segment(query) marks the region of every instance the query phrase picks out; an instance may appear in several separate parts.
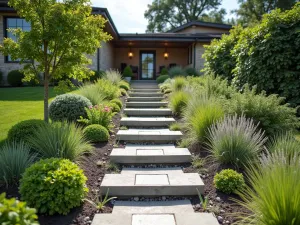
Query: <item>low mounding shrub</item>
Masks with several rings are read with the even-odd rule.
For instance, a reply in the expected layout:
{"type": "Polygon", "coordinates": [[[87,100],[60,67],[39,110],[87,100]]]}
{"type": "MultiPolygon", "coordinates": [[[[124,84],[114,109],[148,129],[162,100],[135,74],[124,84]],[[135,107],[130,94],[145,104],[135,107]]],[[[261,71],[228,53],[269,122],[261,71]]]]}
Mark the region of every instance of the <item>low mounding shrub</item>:
{"type": "Polygon", "coordinates": [[[247,215],[244,215],[241,222],[244,224],[252,224],[253,220],[257,224],[270,224],[274,225],[293,224],[300,224],[300,215],[299,211],[300,205],[300,157],[296,155],[291,157],[290,159],[281,152],[278,152],[271,155],[263,157],[259,166],[252,166],[248,173],[249,186],[246,186],[239,194],[243,201],[237,201],[251,212],[247,215]]]}
{"type": "Polygon", "coordinates": [[[111,70],[107,70],[104,75],[103,78],[107,80],[111,81],[111,83],[115,85],[119,85],[119,84],[122,80],[122,76],[120,72],[117,70],[109,69],[111,70]]]}
{"type": "Polygon", "coordinates": [[[170,76],[168,75],[160,75],[156,80],[158,84],[164,83],[165,81],[166,80],[170,78],[170,76]]]}
{"type": "Polygon", "coordinates": [[[183,90],[183,89],[186,85],[187,83],[186,78],[182,77],[177,77],[173,79],[171,85],[171,89],[173,92],[183,90]]]}
{"type": "Polygon", "coordinates": [[[30,119],[32,120],[28,120],[22,121],[14,125],[8,132],[8,139],[9,141],[13,141],[13,140],[18,142],[22,141],[26,142],[26,139],[32,135],[36,130],[38,128],[41,126],[46,126],[47,124],[45,121],[36,119],[30,119]]]}
{"type": "Polygon", "coordinates": [[[23,83],[22,80],[24,78],[24,74],[18,70],[13,70],[9,72],[7,76],[7,80],[8,84],[14,87],[17,87],[22,86],[23,83]]]}
{"type": "Polygon", "coordinates": [[[36,209],[27,207],[25,202],[23,202],[19,201],[14,198],[9,199],[5,198],[5,193],[0,194],[0,224],[7,225],[39,225],[37,218],[38,220],[38,218],[36,214],[36,209]]]}
{"type": "Polygon", "coordinates": [[[126,66],[123,72],[123,76],[126,77],[132,77],[133,76],[133,72],[130,66],[126,66]]]}
{"type": "Polygon", "coordinates": [[[121,100],[119,99],[114,99],[109,102],[111,102],[117,104],[121,109],[123,105],[121,100]]]}
{"type": "Polygon", "coordinates": [[[182,67],[178,66],[176,66],[171,68],[170,68],[168,72],[170,77],[173,78],[179,76],[186,76],[186,72],[185,71],[182,67]]]}
{"type": "Polygon", "coordinates": [[[109,102],[108,105],[111,109],[113,112],[117,113],[121,111],[121,109],[118,104],[113,102],[109,102]]]}
{"type": "Polygon", "coordinates": [[[127,91],[125,89],[121,88],[120,87],[120,92],[122,96],[127,96],[127,91]]]}
{"type": "Polygon", "coordinates": [[[216,188],[217,189],[227,194],[230,194],[235,192],[239,190],[242,190],[245,185],[244,179],[242,174],[235,171],[231,169],[225,169],[218,173],[214,176],[214,184],[216,188]]]}
{"type": "Polygon", "coordinates": [[[85,118],[87,116],[86,113],[85,108],[88,107],[92,106],[91,101],[86,98],[82,96],[74,94],[65,94],[57,96],[50,104],[49,107],[49,115],[52,121],[65,121],[63,120],[71,121],[77,121],[77,119],[81,116],[85,118]]]}
{"type": "Polygon", "coordinates": [[[255,125],[252,119],[248,119],[243,116],[239,117],[236,115],[234,116],[226,116],[224,120],[219,122],[212,126],[209,130],[209,135],[208,139],[209,145],[209,149],[212,153],[212,157],[218,162],[224,164],[230,164],[235,166],[239,168],[246,166],[256,161],[259,155],[263,149],[266,139],[263,132],[259,129],[258,130],[258,125],[255,125]]]}
{"type": "Polygon", "coordinates": [[[130,84],[124,80],[122,80],[121,82],[120,80],[119,87],[120,88],[122,88],[126,90],[127,92],[130,88],[130,84]]]}
{"type": "Polygon", "coordinates": [[[200,76],[200,72],[195,69],[194,67],[188,66],[184,68],[185,72],[187,76],[200,76]]]}
{"type": "Polygon", "coordinates": [[[104,96],[105,96],[105,100],[111,100],[120,96],[120,91],[118,85],[113,84],[110,80],[100,79],[94,84],[98,87],[98,89],[99,93],[104,96]]]}
{"type": "Polygon", "coordinates": [[[168,75],[168,70],[165,66],[161,71],[160,75],[168,75]]]}
{"type": "Polygon", "coordinates": [[[74,163],[66,159],[51,158],[49,159],[41,160],[27,168],[20,182],[20,192],[22,200],[26,201],[28,205],[37,209],[39,213],[43,213],[51,215],[56,213],[65,215],[69,213],[72,208],[79,206],[82,202],[88,191],[86,184],[87,179],[81,169],[74,163]]]}
{"type": "Polygon", "coordinates": [[[190,95],[186,92],[181,91],[177,91],[177,92],[172,93],[169,99],[169,106],[174,114],[178,115],[182,115],[183,112],[187,104],[190,97],[190,95]]]}
{"type": "Polygon", "coordinates": [[[83,134],[83,130],[77,126],[73,123],[68,123],[64,122],[62,123],[58,122],[56,123],[50,125],[52,126],[46,126],[38,128],[34,134],[28,140],[29,144],[35,151],[39,153],[42,158],[52,158],[52,157],[69,159],[73,161],[77,160],[86,153],[92,152],[93,147],[85,138],[83,134]]]}
{"type": "Polygon", "coordinates": [[[107,129],[109,129],[111,128],[111,124],[112,116],[113,116],[111,108],[109,106],[101,105],[97,105],[86,108],[87,116],[87,118],[82,118],[82,117],[77,121],[86,125],[98,124],[103,126],[107,129]]]}
{"type": "Polygon", "coordinates": [[[225,104],[227,112],[231,114],[236,114],[240,115],[244,114],[247,118],[253,118],[256,123],[260,122],[260,127],[265,130],[267,135],[273,135],[279,132],[286,132],[295,130],[295,128],[299,127],[299,120],[296,116],[296,109],[290,107],[286,104],[282,104],[284,99],[275,95],[271,95],[267,96],[264,92],[257,94],[255,88],[251,90],[246,86],[243,93],[237,93],[233,94],[232,98],[225,104]]]}
{"type": "MultiPolygon", "coordinates": [[[[18,142],[18,143],[14,141],[9,143],[4,143],[4,145],[0,147],[0,183],[6,183],[7,186],[18,183],[21,176],[24,172],[26,168],[30,166],[33,162],[34,163],[37,158],[37,154],[32,153],[31,154],[30,149],[27,145],[22,142],[18,142]]],[[[0,213],[1,215],[1,211],[0,209],[0,213]]]]}
{"type": "Polygon", "coordinates": [[[89,141],[94,142],[103,142],[108,141],[109,137],[109,133],[107,129],[106,128],[102,126],[97,124],[87,126],[84,130],[84,134],[89,141]]]}

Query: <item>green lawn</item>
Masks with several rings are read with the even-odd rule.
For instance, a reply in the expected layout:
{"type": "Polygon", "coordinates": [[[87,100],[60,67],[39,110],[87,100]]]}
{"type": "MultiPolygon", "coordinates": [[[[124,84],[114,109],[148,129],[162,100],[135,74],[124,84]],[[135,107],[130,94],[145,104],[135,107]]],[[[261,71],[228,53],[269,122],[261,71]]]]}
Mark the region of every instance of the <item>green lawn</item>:
{"type": "MultiPolygon", "coordinates": [[[[1,117],[0,122],[0,142],[4,140],[7,136],[8,130],[15,124],[21,121],[29,119],[43,119],[43,87],[22,87],[18,88],[0,88],[0,113],[1,117]]],[[[53,88],[50,88],[49,94],[49,98],[55,97],[59,93],[54,92],[53,88]]]]}

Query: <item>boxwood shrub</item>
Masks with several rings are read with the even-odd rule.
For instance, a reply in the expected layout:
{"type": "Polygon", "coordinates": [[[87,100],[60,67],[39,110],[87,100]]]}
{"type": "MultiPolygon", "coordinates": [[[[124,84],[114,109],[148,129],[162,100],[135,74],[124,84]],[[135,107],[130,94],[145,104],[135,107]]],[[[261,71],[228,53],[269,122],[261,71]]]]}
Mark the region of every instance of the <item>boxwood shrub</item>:
{"type": "Polygon", "coordinates": [[[41,160],[27,168],[20,182],[20,192],[22,200],[26,201],[28,205],[37,209],[39,213],[52,215],[56,213],[65,215],[69,213],[72,208],[79,206],[82,202],[88,191],[86,184],[87,179],[81,169],[74,163],[66,159],[51,158],[49,159],[41,160]]]}
{"type": "Polygon", "coordinates": [[[85,118],[86,117],[86,113],[85,108],[88,107],[92,106],[92,103],[87,98],[80,95],[72,94],[65,94],[57,96],[50,104],[49,107],[49,114],[50,118],[54,121],[65,121],[63,120],[72,121],[77,121],[80,117],[81,116],[85,118]]]}
{"type": "Polygon", "coordinates": [[[217,189],[225,193],[229,194],[242,189],[245,185],[244,179],[242,174],[235,171],[231,169],[225,169],[218,173],[214,176],[214,184],[217,189]]]}
{"type": "Polygon", "coordinates": [[[114,99],[109,102],[113,103],[117,104],[121,109],[123,105],[120,99],[114,99]]]}
{"type": "Polygon", "coordinates": [[[170,78],[170,76],[168,75],[160,75],[156,80],[158,84],[162,83],[166,80],[170,78]]]}
{"type": "Polygon", "coordinates": [[[24,78],[24,74],[18,70],[13,70],[9,72],[7,76],[7,80],[8,84],[14,87],[17,87],[22,86],[23,83],[22,80],[24,78]]]}
{"type": "Polygon", "coordinates": [[[104,127],[98,124],[88,125],[84,130],[84,134],[89,141],[94,142],[103,142],[108,141],[109,135],[109,134],[108,130],[104,127]]]}

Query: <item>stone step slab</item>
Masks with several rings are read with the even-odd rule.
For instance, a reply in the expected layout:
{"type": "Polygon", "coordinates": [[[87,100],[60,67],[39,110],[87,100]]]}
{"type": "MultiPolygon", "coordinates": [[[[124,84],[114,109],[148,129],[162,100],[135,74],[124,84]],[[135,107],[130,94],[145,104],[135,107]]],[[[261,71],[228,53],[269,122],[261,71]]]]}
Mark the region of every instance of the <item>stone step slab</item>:
{"type": "Polygon", "coordinates": [[[100,187],[100,193],[106,193],[109,189],[109,195],[118,197],[141,196],[186,196],[197,195],[197,188],[201,194],[204,192],[204,184],[200,177],[198,173],[185,173],[178,171],[178,168],[141,168],[137,169],[133,168],[124,168],[120,174],[106,174],[104,177],[100,187]]]}
{"type": "Polygon", "coordinates": [[[149,148],[137,149],[123,149],[117,148],[113,149],[110,155],[110,160],[116,163],[125,164],[140,164],[151,163],[149,164],[166,163],[170,164],[173,163],[187,163],[191,161],[191,154],[187,148],[180,148],[154,149],[150,147],[149,148]]]}
{"type": "Polygon", "coordinates": [[[179,140],[183,136],[181,132],[179,131],[171,131],[168,129],[129,129],[127,130],[119,130],[117,134],[117,139],[120,141],[125,141],[144,142],[148,141],[161,143],[162,142],[169,142],[174,141],[172,142],[179,140]]]}
{"type": "Polygon", "coordinates": [[[126,108],[125,107],[124,112],[127,116],[171,116],[172,114],[172,113],[171,109],[167,108],[126,108]]]}
{"type": "Polygon", "coordinates": [[[129,96],[134,97],[162,97],[163,95],[163,93],[153,92],[133,92],[129,94],[129,96]]]}
{"type": "Polygon", "coordinates": [[[173,118],[159,117],[123,117],[120,122],[121,126],[134,127],[167,127],[171,124],[175,122],[175,119],[173,118]]]}
{"type": "Polygon", "coordinates": [[[141,88],[141,89],[136,88],[134,89],[130,89],[130,92],[160,92],[162,91],[158,88],[146,89],[141,88]]]}
{"type": "Polygon", "coordinates": [[[168,105],[168,102],[156,101],[158,102],[152,102],[148,101],[150,102],[127,102],[126,105],[127,108],[131,107],[136,108],[155,108],[164,107],[168,105]]]}
{"type": "Polygon", "coordinates": [[[127,144],[125,148],[126,149],[146,149],[150,148],[155,149],[174,149],[176,148],[174,144],[165,144],[153,145],[143,144],[145,145],[135,144],[127,144]]]}
{"type": "Polygon", "coordinates": [[[164,100],[164,98],[162,97],[128,97],[127,100],[129,102],[155,102],[164,100]]]}

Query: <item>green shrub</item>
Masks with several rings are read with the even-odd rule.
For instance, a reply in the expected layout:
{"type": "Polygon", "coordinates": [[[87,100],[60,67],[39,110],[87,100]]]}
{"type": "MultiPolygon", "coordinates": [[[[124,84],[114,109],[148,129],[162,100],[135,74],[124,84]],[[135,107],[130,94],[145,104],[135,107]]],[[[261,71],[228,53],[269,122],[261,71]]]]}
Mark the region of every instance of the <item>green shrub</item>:
{"type": "Polygon", "coordinates": [[[295,224],[300,224],[300,215],[299,211],[300,205],[300,183],[300,156],[293,156],[290,161],[282,152],[278,152],[268,157],[263,157],[259,166],[252,166],[248,173],[249,186],[245,188],[239,193],[242,200],[238,202],[246,208],[249,212],[249,214],[244,215],[242,220],[243,224],[252,224],[253,220],[257,224],[270,224],[274,225],[295,224]]]}
{"type": "Polygon", "coordinates": [[[101,70],[99,71],[93,71],[94,73],[94,75],[89,78],[90,83],[91,82],[94,82],[98,80],[99,79],[100,79],[104,76],[105,72],[101,70]]]}
{"type": "Polygon", "coordinates": [[[80,206],[88,191],[86,184],[87,179],[81,169],[74,163],[66,159],[51,158],[49,159],[41,160],[28,168],[26,170],[20,182],[20,192],[22,200],[26,201],[28,205],[37,209],[39,213],[43,213],[51,215],[56,213],[65,215],[69,213],[72,208],[80,206]]]}
{"type": "Polygon", "coordinates": [[[209,130],[209,135],[208,139],[209,145],[209,149],[211,153],[213,158],[219,163],[224,164],[230,164],[238,168],[246,166],[257,161],[259,155],[263,149],[266,139],[263,132],[258,129],[258,125],[255,125],[252,119],[248,119],[243,116],[239,117],[236,115],[234,116],[226,116],[224,120],[219,122],[212,126],[209,130]]]}
{"type": "Polygon", "coordinates": [[[185,71],[182,67],[178,66],[176,66],[171,68],[170,68],[168,72],[170,77],[173,78],[179,76],[186,76],[186,72],[185,71]]]}
{"type": "Polygon", "coordinates": [[[102,126],[97,124],[87,126],[84,130],[84,134],[89,141],[94,142],[104,142],[108,141],[109,137],[109,133],[107,129],[106,128],[102,126]]]}
{"type": "Polygon", "coordinates": [[[98,87],[99,93],[101,93],[101,95],[105,96],[105,100],[111,100],[120,96],[120,91],[118,85],[114,85],[110,80],[100,79],[94,84],[98,87]]]}
{"type": "Polygon", "coordinates": [[[113,103],[117,104],[121,109],[123,105],[121,100],[119,99],[114,99],[109,102],[113,103]]]}
{"type": "Polygon", "coordinates": [[[124,80],[122,80],[119,84],[119,88],[122,88],[126,90],[127,92],[130,88],[130,84],[124,80]]]}
{"type": "Polygon", "coordinates": [[[37,218],[38,220],[38,218],[36,214],[36,209],[27,207],[25,202],[23,202],[19,201],[14,198],[8,199],[5,198],[5,193],[0,194],[0,224],[5,225],[39,225],[37,218]]]}
{"type": "Polygon", "coordinates": [[[3,73],[0,69],[0,85],[4,84],[3,83],[3,73]]]}
{"type": "Polygon", "coordinates": [[[7,186],[11,185],[16,184],[18,183],[21,176],[27,167],[29,167],[37,158],[37,154],[33,153],[30,152],[30,148],[25,144],[22,142],[18,142],[12,141],[14,142],[7,142],[3,144],[4,145],[0,147],[0,183],[6,183],[7,186]]]}
{"type": "Polygon", "coordinates": [[[171,89],[173,92],[178,91],[184,90],[183,89],[186,85],[187,83],[186,78],[182,77],[177,77],[173,79],[172,78],[171,89]]]}
{"type": "Polygon", "coordinates": [[[127,96],[127,91],[125,89],[121,88],[120,87],[120,92],[122,96],[127,96]]]}
{"type": "Polygon", "coordinates": [[[182,115],[183,112],[187,104],[190,97],[190,95],[186,92],[181,91],[177,91],[177,92],[172,93],[169,99],[169,106],[173,113],[177,115],[182,115]]]}
{"type": "Polygon", "coordinates": [[[123,72],[123,76],[126,77],[132,77],[133,75],[133,74],[132,70],[130,66],[126,66],[123,72]]]}
{"type": "Polygon", "coordinates": [[[165,66],[161,71],[160,76],[163,75],[168,75],[168,70],[165,66]]]}
{"type": "Polygon", "coordinates": [[[106,97],[105,93],[103,93],[101,87],[94,84],[85,84],[85,85],[80,87],[78,91],[78,95],[79,94],[85,97],[90,100],[93,105],[96,105],[101,104],[105,101],[106,97]]]}
{"type": "Polygon", "coordinates": [[[68,159],[73,161],[78,160],[86,153],[90,153],[93,149],[92,145],[86,140],[83,134],[83,130],[78,126],[73,123],[68,123],[64,122],[62,123],[58,122],[56,123],[50,125],[52,126],[46,126],[38,128],[34,134],[28,140],[29,144],[35,151],[39,153],[42,158],[52,158],[50,157],[63,158],[68,159]]]}
{"type": "Polygon", "coordinates": [[[122,76],[120,72],[117,70],[110,69],[110,70],[105,71],[105,73],[103,77],[103,79],[105,79],[111,81],[111,83],[115,85],[119,85],[119,84],[122,80],[122,76]]]}
{"type": "Polygon", "coordinates": [[[160,75],[156,80],[158,84],[164,83],[166,80],[170,78],[170,76],[168,75],[160,75]]]}
{"type": "Polygon", "coordinates": [[[189,66],[188,66],[184,68],[185,72],[186,75],[189,76],[200,76],[200,72],[193,67],[189,66]]]}
{"type": "Polygon", "coordinates": [[[117,113],[121,111],[121,108],[117,105],[119,104],[112,102],[110,102],[107,104],[110,108],[111,106],[112,111],[117,113]]]}
{"type": "Polygon", "coordinates": [[[273,135],[279,132],[285,132],[295,130],[295,128],[299,127],[299,120],[296,116],[296,109],[290,107],[286,104],[282,104],[284,99],[279,97],[275,95],[271,95],[267,96],[264,92],[257,94],[255,88],[251,90],[246,86],[243,93],[235,93],[229,101],[225,102],[225,108],[228,113],[233,114],[244,115],[249,118],[253,118],[256,123],[260,122],[260,127],[265,130],[267,135],[273,135]]]}
{"type": "Polygon", "coordinates": [[[8,132],[8,139],[9,141],[13,141],[14,140],[18,142],[22,141],[26,142],[27,138],[33,135],[33,134],[36,130],[38,128],[41,126],[46,126],[47,124],[45,121],[36,119],[30,119],[32,120],[28,120],[22,121],[12,126],[8,132]]]}
{"type": "Polygon", "coordinates": [[[172,131],[180,131],[181,130],[181,126],[180,123],[175,122],[175,123],[170,124],[169,129],[172,131]]]}
{"type": "Polygon", "coordinates": [[[235,192],[239,190],[242,190],[245,185],[244,179],[242,174],[235,171],[231,169],[225,169],[218,173],[214,176],[214,184],[216,188],[217,189],[227,194],[230,194],[235,192]]]}
{"type": "Polygon", "coordinates": [[[100,104],[102,105],[96,105],[92,107],[86,108],[87,115],[87,119],[82,117],[77,121],[86,125],[98,124],[105,127],[105,128],[109,130],[112,126],[111,124],[113,115],[112,110],[108,105],[104,105],[100,104]]]}
{"type": "Polygon", "coordinates": [[[82,96],[74,94],[64,94],[58,96],[50,103],[49,108],[49,117],[54,121],[65,121],[63,120],[72,121],[77,121],[77,119],[81,116],[85,118],[87,116],[86,113],[85,108],[88,107],[92,106],[91,101],[86,98],[82,96]]]}
{"type": "Polygon", "coordinates": [[[14,87],[17,87],[22,86],[23,83],[22,80],[24,78],[24,74],[18,70],[13,70],[9,72],[7,76],[7,80],[8,84],[14,87]]]}

